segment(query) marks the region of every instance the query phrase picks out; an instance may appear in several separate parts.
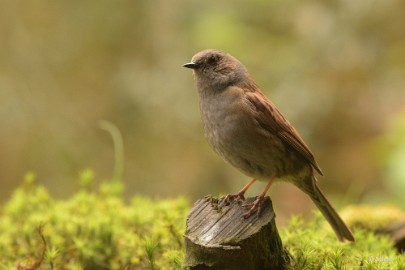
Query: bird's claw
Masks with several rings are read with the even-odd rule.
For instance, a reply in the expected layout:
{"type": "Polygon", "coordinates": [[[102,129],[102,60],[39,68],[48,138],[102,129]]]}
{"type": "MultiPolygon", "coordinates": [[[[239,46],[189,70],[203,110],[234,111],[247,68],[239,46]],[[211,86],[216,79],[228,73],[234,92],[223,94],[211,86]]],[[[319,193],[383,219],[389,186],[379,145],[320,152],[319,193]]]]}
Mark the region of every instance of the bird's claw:
{"type": "Polygon", "coordinates": [[[261,209],[262,204],[264,201],[264,196],[258,196],[254,202],[252,203],[245,204],[241,207],[246,208],[247,208],[250,210],[244,214],[243,217],[244,218],[246,219],[253,215],[255,213],[257,213],[257,216],[260,217],[262,208],[261,209]]]}
{"type": "Polygon", "coordinates": [[[220,203],[226,206],[229,206],[231,202],[231,201],[235,200],[240,201],[245,201],[245,198],[243,193],[239,193],[235,194],[229,194],[222,198],[222,203],[220,203]]]}

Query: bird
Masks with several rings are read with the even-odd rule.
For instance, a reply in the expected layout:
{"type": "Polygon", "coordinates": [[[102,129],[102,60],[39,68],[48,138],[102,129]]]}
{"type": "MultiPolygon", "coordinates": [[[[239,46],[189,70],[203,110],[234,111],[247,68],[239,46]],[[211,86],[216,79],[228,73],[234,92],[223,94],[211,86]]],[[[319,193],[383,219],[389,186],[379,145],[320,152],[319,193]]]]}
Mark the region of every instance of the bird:
{"type": "Polygon", "coordinates": [[[199,98],[199,105],[206,139],[215,152],[227,162],[252,179],[252,180],[237,193],[226,195],[223,199],[227,203],[234,199],[244,201],[246,191],[258,180],[267,182],[264,190],[256,198],[253,203],[244,205],[248,210],[243,216],[247,219],[255,213],[260,214],[261,206],[270,187],[275,181],[285,181],[293,184],[310,197],[332,228],[340,241],[355,241],[353,234],[327,199],[319,187],[316,175],[323,175],[322,171],[309,147],[297,131],[276,107],[270,99],[266,97],[260,88],[251,77],[245,66],[237,59],[228,53],[215,49],[206,49],[195,54],[190,61],[182,66],[192,69],[195,83],[199,98]]]}

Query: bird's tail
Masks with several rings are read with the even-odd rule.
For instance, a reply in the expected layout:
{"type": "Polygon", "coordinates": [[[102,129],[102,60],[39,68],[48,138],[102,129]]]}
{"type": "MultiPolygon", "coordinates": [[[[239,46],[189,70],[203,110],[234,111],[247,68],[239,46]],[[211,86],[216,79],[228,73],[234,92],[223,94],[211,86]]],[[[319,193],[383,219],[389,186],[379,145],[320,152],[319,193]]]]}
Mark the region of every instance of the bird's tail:
{"type": "Polygon", "coordinates": [[[335,232],[338,238],[342,242],[346,240],[351,242],[355,241],[354,237],[349,229],[339,215],[334,209],[322,192],[318,186],[317,181],[314,176],[311,182],[313,187],[311,191],[305,190],[312,200],[328,222],[332,228],[335,232]]]}

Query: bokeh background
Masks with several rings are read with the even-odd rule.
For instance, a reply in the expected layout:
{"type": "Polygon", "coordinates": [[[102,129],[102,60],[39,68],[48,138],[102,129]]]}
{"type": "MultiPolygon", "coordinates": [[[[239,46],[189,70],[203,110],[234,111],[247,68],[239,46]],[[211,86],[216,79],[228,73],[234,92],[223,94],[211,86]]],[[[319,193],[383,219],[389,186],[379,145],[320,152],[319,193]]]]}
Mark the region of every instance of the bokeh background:
{"type": "MultiPolygon", "coordinates": [[[[158,198],[185,195],[192,201],[207,194],[229,193],[239,190],[249,179],[225,163],[213,153],[204,140],[198,107],[198,100],[190,70],[182,68],[182,64],[189,61],[194,53],[206,48],[217,48],[230,52],[245,64],[256,81],[300,132],[312,149],[325,175],[319,179],[324,190],[337,206],[349,203],[395,203],[405,207],[403,192],[405,186],[405,2],[400,0],[312,1],[284,0],[262,1],[119,0],[41,1],[0,1],[0,203],[4,202],[21,182],[25,173],[32,171],[55,197],[66,198],[78,190],[78,173],[87,167],[95,171],[97,182],[112,178],[114,167],[114,152],[111,136],[99,128],[99,120],[106,120],[116,125],[122,133],[125,155],[125,195],[142,194],[158,198]]],[[[270,192],[279,214],[308,212],[313,206],[310,201],[295,188],[287,184],[278,184],[270,192]]],[[[265,186],[259,183],[247,195],[254,196],[265,186]]]]}

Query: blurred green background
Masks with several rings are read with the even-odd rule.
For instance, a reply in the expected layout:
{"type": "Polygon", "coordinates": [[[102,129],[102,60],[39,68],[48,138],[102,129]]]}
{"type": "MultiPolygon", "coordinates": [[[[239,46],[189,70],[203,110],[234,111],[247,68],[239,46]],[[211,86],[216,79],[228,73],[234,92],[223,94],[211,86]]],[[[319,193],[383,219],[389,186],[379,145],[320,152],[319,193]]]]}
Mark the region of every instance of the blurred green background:
{"type": "MultiPolygon", "coordinates": [[[[185,195],[193,200],[208,194],[228,193],[238,191],[249,179],[225,163],[215,155],[204,140],[199,114],[197,97],[190,70],[182,68],[182,64],[189,61],[194,53],[207,48],[215,48],[227,51],[241,60],[261,87],[300,132],[310,146],[325,174],[319,180],[328,197],[335,198],[334,203],[391,202],[405,206],[402,192],[405,187],[405,27],[405,2],[400,0],[312,1],[285,0],[267,1],[261,0],[247,1],[127,0],[41,1],[0,1],[0,170],[1,202],[7,199],[28,170],[35,172],[39,180],[56,196],[65,198],[77,190],[79,172],[88,167],[94,170],[99,181],[113,177],[114,153],[110,135],[98,127],[99,120],[107,120],[115,124],[122,133],[125,151],[125,177],[126,197],[138,193],[158,197],[185,195]]],[[[275,185],[270,193],[277,208],[282,208],[287,212],[301,212],[312,208],[312,204],[295,188],[285,184],[275,185]]],[[[258,183],[248,195],[256,195],[265,185],[258,183]]]]}

